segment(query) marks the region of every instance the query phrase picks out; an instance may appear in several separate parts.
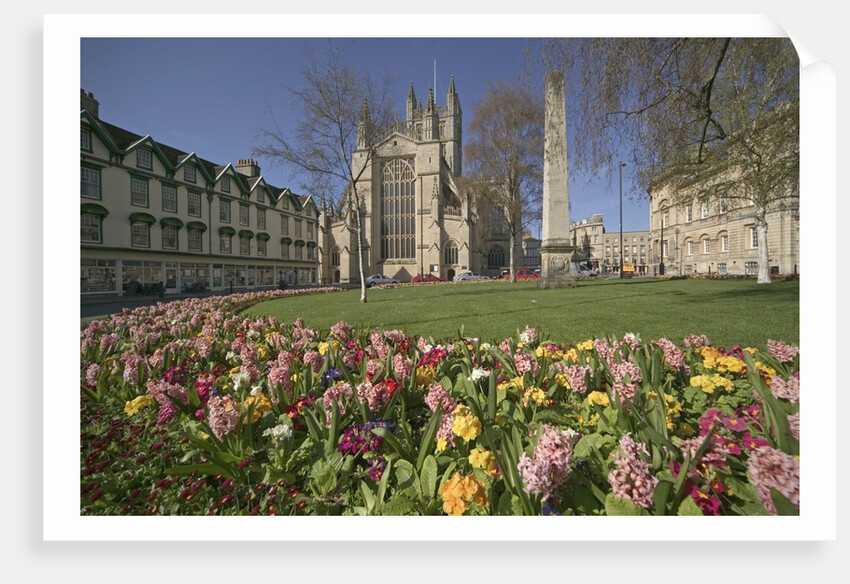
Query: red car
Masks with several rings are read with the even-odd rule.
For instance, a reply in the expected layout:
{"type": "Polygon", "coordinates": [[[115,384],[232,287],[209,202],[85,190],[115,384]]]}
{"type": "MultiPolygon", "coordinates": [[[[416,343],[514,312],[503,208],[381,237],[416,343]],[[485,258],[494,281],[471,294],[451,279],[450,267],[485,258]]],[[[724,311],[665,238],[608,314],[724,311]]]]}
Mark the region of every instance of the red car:
{"type": "MultiPolygon", "coordinates": [[[[526,279],[540,278],[540,274],[537,270],[525,268],[516,269],[516,280],[526,279]]],[[[504,275],[504,279],[510,279],[510,272],[504,275]]]]}
{"type": "Polygon", "coordinates": [[[411,281],[413,283],[428,283],[445,282],[446,280],[432,274],[428,273],[428,274],[414,276],[411,281]]]}

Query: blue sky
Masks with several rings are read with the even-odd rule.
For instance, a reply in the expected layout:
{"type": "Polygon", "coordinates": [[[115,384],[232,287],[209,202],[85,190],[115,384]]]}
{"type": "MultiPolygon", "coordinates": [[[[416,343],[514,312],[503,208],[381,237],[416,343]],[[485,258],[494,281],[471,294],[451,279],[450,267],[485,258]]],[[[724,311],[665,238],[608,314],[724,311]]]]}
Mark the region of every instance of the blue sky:
{"type": "MultiPolygon", "coordinates": [[[[142,135],[150,134],[155,140],[220,164],[233,163],[251,156],[258,128],[271,126],[272,112],[285,129],[293,129],[297,121],[290,113],[292,101],[288,88],[300,82],[299,68],[307,45],[320,57],[329,42],[344,44],[348,63],[366,68],[378,76],[388,71],[398,82],[393,94],[402,120],[410,82],[423,102],[434,82],[436,61],[436,97],[438,105],[444,105],[450,76],[454,75],[464,114],[464,132],[472,119],[473,105],[483,97],[489,80],[517,81],[525,70],[527,38],[464,38],[81,38],[80,87],[93,94],[100,103],[100,117],[105,121],[142,135]]],[[[619,231],[619,184],[596,181],[588,183],[570,175],[571,221],[603,212],[607,232],[619,231]]],[[[648,207],[645,200],[630,200],[628,173],[624,173],[623,229],[627,231],[648,229],[648,207]]],[[[259,158],[262,174],[270,184],[304,193],[288,169],[259,158]]],[[[531,79],[542,95],[542,73],[536,70],[531,79]]]]}

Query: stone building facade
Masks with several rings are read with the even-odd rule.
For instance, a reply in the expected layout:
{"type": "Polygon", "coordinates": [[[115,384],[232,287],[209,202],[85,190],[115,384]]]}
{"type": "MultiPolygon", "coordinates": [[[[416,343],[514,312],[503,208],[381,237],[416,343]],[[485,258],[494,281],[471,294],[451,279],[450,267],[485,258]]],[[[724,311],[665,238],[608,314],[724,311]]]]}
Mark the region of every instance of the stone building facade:
{"type": "MultiPolygon", "coordinates": [[[[363,170],[357,183],[358,192],[363,193],[362,213],[365,238],[365,275],[380,273],[406,282],[419,273],[429,273],[449,280],[462,271],[479,271],[491,261],[501,260],[492,245],[485,248],[483,239],[479,235],[478,217],[471,200],[458,183],[462,172],[462,111],[453,77],[450,82],[444,108],[437,105],[433,91],[429,89],[425,105],[417,99],[412,82],[407,96],[405,121],[397,123],[377,145],[367,143],[368,107],[364,109],[352,162],[355,176],[363,170]],[[376,154],[370,158],[367,151],[374,146],[376,154]]],[[[358,244],[355,231],[349,228],[353,220],[350,207],[337,216],[323,215],[321,233],[322,267],[321,280],[325,283],[359,283],[358,244]]],[[[507,248],[503,248],[502,266],[507,255],[507,248]]]]}
{"type": "MultiPolygon", "coordinates": [[[[663,241],[663,259],[665,276],[698,274],[707,275],[756,276],[758,268],[758,241],[755,228],[755,206],[751,203],[742,203],[724,198],[685,197],[666,186],[650,193],[650,239],[652,243],[652,274],[659,274],[663,241]]],[[[799,271],[799,199],[795,196],[789,197],[786,204],[766,213],[770,275],[797,275],[799,271]]]]}
{"type": "Polygon", "coordinates": [[[243,291],[277,287],[281,281],[291,285],[315,284],[318,280],[318,210],[312,199],[266,183],[255,160],[243,159],[236,164],[215,164],[196,155],[162,144],[149,135],[138,134],[103,121],[94,95],[81,90],[80,162],[81,174],[81,294],[117,295],[160,292],[168,294],[190,291],[243,291]]]}

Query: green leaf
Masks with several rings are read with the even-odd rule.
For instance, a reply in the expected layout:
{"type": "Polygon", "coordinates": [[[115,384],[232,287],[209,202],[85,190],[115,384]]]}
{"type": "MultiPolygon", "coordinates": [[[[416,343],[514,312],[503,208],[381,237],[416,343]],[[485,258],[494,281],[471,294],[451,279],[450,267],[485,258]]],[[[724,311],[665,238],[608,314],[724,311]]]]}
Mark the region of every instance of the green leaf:
{"type": "Polygon", "coordinates": [[[646,516],[650,514],[644,509],[627,500],[617,496],[610,492],[606,497],[605,504],[606,514],[610,516],[646,516]]]}
{"type": "Polygon", "coordinates": [[[332,404],[331,419],[331,424],[329,430],[329,436],[324,445],[324,452],[326,456],[333,452],[337,446],[339,426],[339,408],[337,403],[335,400],[332,404]]]}
{"type": "Polygon", "coordinates": [[[384,504],[382,511],[382,515],[387,516],[398,516],[410,514],[415,508],[413,501],[400,494],[393,497],[384,504]]]}
{"type": "Polygon", "coordinates": [[[366,505],[365,510],[367,515],[371,514],[371,512],[375,509],[376,505],[376,497],[375,495],[365,481],[361,481],[359,484],[360,490],[366,505]]]}
{"type": "Polygon", "coordinates": [[[488,376],[488,420],[491,424],[495,421],[497,406],[497,391],[496,376],[494,372],[491,372],[488,376]]]}
{"type": "Polygon", "coordinates": [[[795,505],[784,495],[773,487],[771,490],[771,498],[777,511],[777,514],[783,516],[799,516],[799,511],[795,505]]]}
{"type": "Polygon", "coordinates": [[[666,515],[668,498],[673,486],[673,482],[668,480],[659,480],[653,493],[653,504],[654,514],[659,516],[666,515]]]}
{"type": "Polygon", "coordinates": [[[438,473],[438,469],[436,460],[433,456],[429,455],[425,459],[422,465],[421,474],[421,479],[423,494],[427,497],[433,498],[435,494],[438,473]]]}
{"type": "Polygon", "coordinates": [[[388,445],[403,459],[409,462],[411,458],[410,454],[407,450],[392,433],[392,432],[385,428],[371,428],[373,433],[383,438],[388,445]]]}
{"type": "Polygon", "coordinates": [[[438,404],[436,409],[433,413],[429,422],[424,432],[418,453],[416,466],[417,470],[421,470],[425,459],[432,450],[434,446],[435,438],[440,425],[442,408],[441,404],[438,404]]]}
{"type": "Polygon", "coordinates": [[[312,437],[315,442],[321,443],[323,439],[323,434],[318,422],[312,410],[306,407],[303,412],[304,414],[304,419],[311,437],[312,437]]]}
{"type": "Polygon", "coordinates": [[[388,460],[380,481],[378,485],[378,489],[376,497],[377,500],[376,511],[380,511],[383,504],[393,465],[393,460],[388,460]]]}
{"type": "Polygon", "coordinates": [[[399,460],[396,464],[395,469],[395,473],[397,480],[399,490],[409,492],[420,498],[422,493],[419,480],[411,463],[405,460],[399,460]]]}
{"type": "Polygon", "coordinates": [[[703,513],[699,506],[692,497],[688,496],[680,503],[677,515],[680,516],[703,516],[703,513]]]}

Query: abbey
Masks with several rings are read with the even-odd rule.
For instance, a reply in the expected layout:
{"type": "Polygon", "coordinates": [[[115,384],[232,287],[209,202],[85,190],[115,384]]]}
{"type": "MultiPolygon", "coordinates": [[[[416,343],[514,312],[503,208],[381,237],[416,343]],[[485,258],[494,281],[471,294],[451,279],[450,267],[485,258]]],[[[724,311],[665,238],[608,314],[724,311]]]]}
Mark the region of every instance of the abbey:
{"type": "MultiPolygon", "coordinates": [[[[430,273],[449,280],[462,271],[480,271],[487,261],[478,232],[475,208],[460,185],[462,170],[462,114],[459,96],[452,76],[448,89],[445,107],[438,106],[432,88],[428,92],[425,106],[417,98],[411,82],[406,103],[406,118],[404,122],[397,121],[385,137],[375,144],[370,143],[371,130],[368,104],[364,104],[352,163],[354,176],[363,171],[356,185],[363,202],[362,212],[365,240],[365,274],[382,273],[402,281],[409,281],[414,275],[430,273]]],[[[353,210],[349,207],[337,216],[322,214],[322,280],[328,283],[359,283],[357,235],[351,227],[353,210]]]]}

